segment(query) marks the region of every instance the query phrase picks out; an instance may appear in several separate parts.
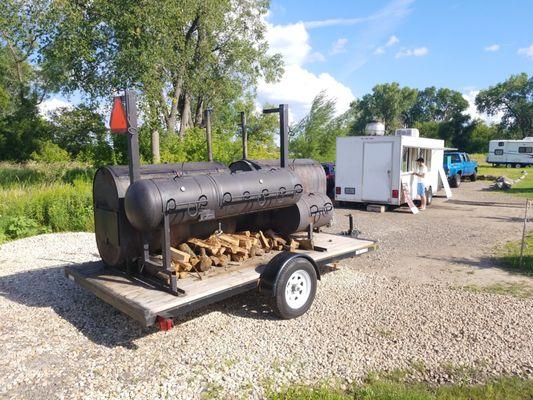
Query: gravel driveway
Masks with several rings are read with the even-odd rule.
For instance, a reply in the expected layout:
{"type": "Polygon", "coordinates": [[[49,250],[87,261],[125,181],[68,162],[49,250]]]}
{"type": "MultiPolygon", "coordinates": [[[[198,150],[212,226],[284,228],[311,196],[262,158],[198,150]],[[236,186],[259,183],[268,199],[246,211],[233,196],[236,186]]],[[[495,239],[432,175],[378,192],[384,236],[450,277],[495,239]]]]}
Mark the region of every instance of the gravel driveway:
{"type": "Polygon", "coordinates": [[[282,321],[275,319],[260,297],[246,294],[191,314],[177,322],[175,328],[167,332],[145,329],[64,277],[62,268],[65,264],[98,260],[93,234],[75,233],[42,235],[5,244],[0,249],[0,347],[3,353],[0,368],[0,396],[7,398],[173,398],[262,397],[265,388],[276,388],[286,384],[359,379],[369,371],[412,368],[414,378],[442,382],[458,380],[465,371],[475,371],[478,377],[502,374],[519,374],[533,379],[533,300],[483,293],[474,293],[451,287],[468,283],[483,284],[504,281],[521,281],[532,285],[531,278],[513,275],[495,268],[489,256],[493,245],[519,237],[522,201],[484,191],[486,183],[466,183],[457,190],[453,201],[436,198],[433,207],[415,217],[401,209],[383,214],[375,214],[353,209],[336,209],[338,223],[331,231],[346,229],[345,213],[352,212],[363,236],[380,240],[380,248],[377,252],[342,262],[339,270],[326,274],[320,283],[316,299],[310,311],[296,320],[282,321]]]}

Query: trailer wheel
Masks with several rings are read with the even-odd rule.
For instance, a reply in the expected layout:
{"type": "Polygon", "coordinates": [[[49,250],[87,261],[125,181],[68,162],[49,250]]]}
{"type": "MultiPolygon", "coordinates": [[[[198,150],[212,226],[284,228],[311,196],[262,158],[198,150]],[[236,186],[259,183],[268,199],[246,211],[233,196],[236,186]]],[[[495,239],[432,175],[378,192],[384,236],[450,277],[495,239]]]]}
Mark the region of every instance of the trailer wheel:
{"type": "Polygon", "coordinates": [[[285,267],[278,276],[277,281],[275,285],[277,289],[273,300],[273,308],[276,315],[283,319],[289,319],[298,317],[304,314],[310,307],[315,297],[317,286],[317,275],[314,266],[305,258],[298,257],[289,261],[290,264],[285,267]]]}
{"type": "Polygon", "coordinates": [[[515,164],[515,168],[521,168],[521,164],[520,163],[516,163],[518,164],[515,164]]]}
{"type": "Polygon", "coordinates": [[[426,204],[427,206],[431,205],[433,198],[433,194],[431,186],[426,189],[426,204]]]}

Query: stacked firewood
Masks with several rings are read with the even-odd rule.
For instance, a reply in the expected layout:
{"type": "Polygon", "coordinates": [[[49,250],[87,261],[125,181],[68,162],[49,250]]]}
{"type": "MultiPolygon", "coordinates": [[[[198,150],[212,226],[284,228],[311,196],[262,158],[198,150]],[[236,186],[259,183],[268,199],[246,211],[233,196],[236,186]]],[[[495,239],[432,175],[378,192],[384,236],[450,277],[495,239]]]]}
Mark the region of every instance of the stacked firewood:
{"type": "Polygon", "coordinates": [[[206,239],[191,238],[175,247],[171,247],[172,264],[178,273],[180,279],[187,277],[189,273],[196,273],[205,272],[214,267],[225,267],[237,264],[249,258],[259,256],[272,251],[294,251],[300,247],[300,242],[294,239],[282,237],[271,230],[255,232],[246,231],[233,234],[224,233],[212,235],[206,239]]]}

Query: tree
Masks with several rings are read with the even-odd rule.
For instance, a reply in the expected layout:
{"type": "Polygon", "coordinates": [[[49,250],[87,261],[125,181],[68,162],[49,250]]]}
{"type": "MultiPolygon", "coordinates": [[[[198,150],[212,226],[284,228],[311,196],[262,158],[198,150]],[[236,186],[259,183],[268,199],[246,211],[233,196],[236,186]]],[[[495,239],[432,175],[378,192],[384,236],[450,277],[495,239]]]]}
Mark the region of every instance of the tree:
{"type": "Polygon", "coordinates": [[[347,128],[343,123],[343,118],[335,118],[335,101],[326,97],[326,92],[320,92],[314,99],[308,115],[298,122],[294,128],[290,138],[290,150],[294,157],[299,157],[310,158],[322,161],[331,161],[335,159],[335,147],[336,137],[343,136],[347,133],[347,128]]]}
{"type": "Polygon", "coordinates": [[[56,88],[67,91],[82,90],[91,97],[108,96],[112,91],[126,87],[138,88],[142,93],[142,105],[145,121],[152,126],[152,134],[157,136],[161,125],[171,134],[176,132],[178,120],[180,137],[184,137],[186,128],[203,125],[203,112],[208,104],[214,107],[239,97],[246,91],[252,89],[261,75],[268,81],[278,77],[281,71],[281,57],[267,55],[268,47],[264,35],[266,29],[263,17],[268,10],[268,1],[196,0],[145,1],[123,0],[116,1],[96,0],[91,2],[75,2],[63,1],[63,19],[52,35],[51,43],[43,52],[43,69],[48,75],[55,76],[56,88]]]}
{"type": "Polygon", "coordinates": [[[503,114],[500,127],[508,130],[512,133],[522,138],[528,136],[533,131],[533,76],[529,77],[527,73],[522,73],[517,75],[513,75],[503,82],[497,84],[479,92],[475,101],[478,111],[486,113],[489,115],[503,114]]]}
{"type": "Polygon", "coordinates": [[[51,141],[67,151],[72,158],[98,165],[114,163],[113,150],[107,129],[101,115],[95,112],[88,106],[83,104],[71,109],[63,108],[55,111],[51,117],[52,130],[51,141]]]}
{"type": "Polygon", "coordinates": [[[359,101],[355,101],[351,106],[355,109],[353,112],[358,115],[350,130],[352,134],[364,134],[364,126],[374,118],[378,118],[384,122],[387,133],[391,134],[398,128],[405,126],[409,120],[409,112],[415,103],[417,98],[418,90],[407,87],[402,87],[396,82],[391,83],[381,84],[374,86],[371,94],[366,94],[359,101]]]}
{"type": "Polygon", "coordinates": [[[417,92],[416,100],[411,108],[407,112],[406,122],[408,126],[412,126],[418,122],[449,122],[455,119],[463,119],[464,113],[468,107],[468,102],[465,100],[460,92],[445,88],[436,89],[435,87],[429,87],[417,92]]]}

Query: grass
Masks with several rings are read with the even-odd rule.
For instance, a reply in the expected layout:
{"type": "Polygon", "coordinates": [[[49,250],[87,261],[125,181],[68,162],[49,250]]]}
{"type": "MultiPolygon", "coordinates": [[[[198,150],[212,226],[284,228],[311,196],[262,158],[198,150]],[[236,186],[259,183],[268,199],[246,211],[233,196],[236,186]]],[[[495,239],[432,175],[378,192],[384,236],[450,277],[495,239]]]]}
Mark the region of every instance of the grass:
{"type": "Polygon", "coordinates": [[[93,231],[93,218],[91,185],[93,170],[78,164],[38,164],[34,163],[25,165],[0,163],[0,243],[11,240],[43,233],[67,231],[93,231]]]}
{"type": "Polygon", "coordinates": [[[477,293],[483,292],[502,295],[510,295],[515,297],[520,298],[526,299],[533,298],[533,286],[525,282],[519,282],[515,283],[498,283],[486,286],[468,285],[460,288],[462,289],[477,293]]]}
{"type": "MultiPolygon", "coordinates": [[[[504,176],[510,179],[516,179],[521,176],[523,169],[501,167],[495,167],[485,162],[486,154],[471,154],[470,157],[478,162],[478,174],[483,175],[504,176]]],[[[524,168],[529,173],[524,179],[505,192],[512,195],[522,197],[533,199],[533,168],[524,168]]]]}
{"type": "Polygon", "coordinates": [[[521,241],[510,242],[495,250],[496,259],[498,264],[505,268],[508,268],[514,270],[520,270],[527,273],[533,273],[533,231],[527,234],[525,238],[522,264],[522,268],[520,265],[520,257],[521,241]]]}
{"type": "Polygon", "coordinates": [[[533,380],[525,380],[514,377],[507,377],[496,379],[480,385],[444,385],[435,387],[422,383],[412,383],[384,378],[375,377],[362,384],[353,386],[345,390],[334,387],[322,386],[314,388],[299,386],[290,388],[278,393],[270,395],[270,400],[385,400],[508,400],[533,400],[533,380]]]}

